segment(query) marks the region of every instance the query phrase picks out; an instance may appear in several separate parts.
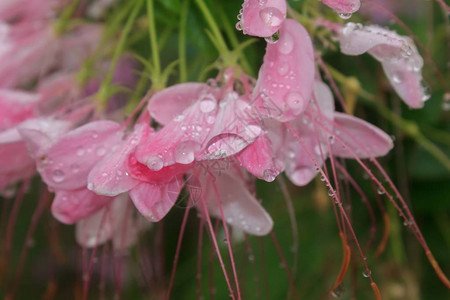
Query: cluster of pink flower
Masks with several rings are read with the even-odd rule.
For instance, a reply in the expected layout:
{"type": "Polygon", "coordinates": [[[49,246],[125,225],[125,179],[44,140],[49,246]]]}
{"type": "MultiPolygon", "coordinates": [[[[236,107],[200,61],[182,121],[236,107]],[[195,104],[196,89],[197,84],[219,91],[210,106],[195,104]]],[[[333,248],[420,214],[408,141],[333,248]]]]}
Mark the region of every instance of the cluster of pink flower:
{"type": "MultiPolygon", "coordinates": [[[[268,38],[266,53],[256,82],[235,68],[224,69],[217,78],[204,83],[182,83],[155,93],[132,127],[127,121],[112,121],[113,111],[122,109],[122,101],[110,98],[111,109],[99,113],[92,96],[98,89],[102,74],[85,84],[79,84],[75,76],[82,64],[97,48],[102,28],[96,25],[81,25],[65,33],[54,32],[49,15],[55,9],[53,1],[34,0],[25,6],[21,1],[10,1],[0,6],[0,127],[0,188],[32,176],[37,168],[42,179],[55,194],[51,212],[60,221],[67,224],[77,223],[77,240],[83,245],[91,247],[110,239],[122,246],[131,244],[142,225],[140,218],[128,205],[130,198],[141,215],[153,223],[161,220],[175,204],[184,186],[191,195],[189,202],[205,214],[224,219],[228,224],[254,235],[265,235],[271,231],[273,222],[256,198],[248,183],[255,177],[270,182],[282,172],[297,186],[307,185],[316,175],[329,155],[347,158],[369,158],[386,155],[393,146],[391,138],[375,126],[348,114],[335,111],[333,94],[317,72],[313,45],[306,29],[294,19],[286,19],[287,7],[285,0],[248,0],[244,2],[237,27],[246,34],[268,38]],[[17,10],[18,6],[32,8],[36,3],[37,9],[17,10]],[[126,241],[122,240],[122,227],[126,227],[126,241]]],[[[344,26],[323,22],[324,26],[337,33],[343,54],[356,55],[368,52],[381,62],[387,76],[400,97],[411,107],[421,107],[428,96],[421,82],[422,60],[410,39],[378,27],[349,23],[344,26]]],[[[322,1],[344,17],[359,9],[359,1],[322,1]]],[[[117,84],[133,86],[132,64],[125,59],[116,69],[117,84]]],[[[99,70],[106,69],[108,62],[102,61],[99,70]]]]}

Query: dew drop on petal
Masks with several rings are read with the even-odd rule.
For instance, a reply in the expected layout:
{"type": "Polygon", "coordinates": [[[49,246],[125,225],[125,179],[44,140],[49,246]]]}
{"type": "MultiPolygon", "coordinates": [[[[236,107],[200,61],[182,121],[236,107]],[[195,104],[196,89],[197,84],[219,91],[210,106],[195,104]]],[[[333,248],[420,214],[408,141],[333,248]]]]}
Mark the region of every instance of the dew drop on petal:
{"type": "Polygon", "coordinates": [[[188,164],[194,161],[195,157],[195,153],[199,148],[199,144],[193,141],[186,141],[177,145],[174,150],[174,157],[176,162],[182,164],[188,164]]]}
{"type": "Polygon", "coordinates": [[[277,70],[279,75],[282,76],[286,75],[289,71],[289,64],[285,62],[279,64],[277,70]]]}
{"type": "Polygon", "coordinates": [[[65,180],[65,175],[63,171],[59,169],[57,169],[53,171],[52,178],[55,183],[60,183],[65,180]]]}
{"type": "Polygon", "coordinates": [[[303,98],[302,97],[299,93],[295,92],[290,92],[285,96],[285,100],[288,106],[293,112],[294,114],[298,114],[299,113],[303,110],[304,104],[303,98]]]}
{"type": "Polygon", "coordinates": [[[279,31],[278,31],[276,32],[272,35],[273,36],[267,37],[266,36],[265,40],[267,43],[274,44],[278,42],[279,38],[279,31]]]}
{"type": "Polygon", "coordinates": [[[209,95],[210,96],[205,96],[200,102],[200,110],[205,113],[208,113],[212,111],[216,108],[217,104],[216,101],[213,96],[209,95]]]}
{"type": "Polygon", "coordinates": [[[292,36],[288,33],[284,33],[283,37],[281,38],[280,43],[278,49],[279,52],[286,55],[292,52],[292,51],[294,47],[294,40],[292,36]]]}
{"type": "Polygon", "coordinates": [[[82,147],[78,147],[76,151],[76,154],[79,156],[83,156],[85,152],[84,148],[82,147]]]}
{"type": "Polygon", "coordinates": [[[281,24],[284,20],[284,16],[282,12],[278,9],[274,7],[266,7],[259,12],[259,15],[263,22],[267,25],[273,27],[281,25],[281,24]]]}
{"type": "Polygon", "coordinates": [[[96,150],[97,157],[98,156],[102,156],[106,154],[106,148],[102,146],[99,146],[96,150]]]}
{"type": "Polygon", "coordinates": [[[278,172],[274,170],[270,169],[266,169],[263,173],[263,179],[267,182],[273,182],[278,174],[278,172]]]}
{"type": "Polygon", "coordinates": [[[340,18],[346,20],[352,17],[352,13],[340,13],[338,14],[340,18]]]}
{"type": "Polygon", "coordinates": [[[151,156],[147,161],[147,165],[151,170],[158,171],[162,169],[163,167],[163,161],[161,157],[157,156],[151,156]]]}

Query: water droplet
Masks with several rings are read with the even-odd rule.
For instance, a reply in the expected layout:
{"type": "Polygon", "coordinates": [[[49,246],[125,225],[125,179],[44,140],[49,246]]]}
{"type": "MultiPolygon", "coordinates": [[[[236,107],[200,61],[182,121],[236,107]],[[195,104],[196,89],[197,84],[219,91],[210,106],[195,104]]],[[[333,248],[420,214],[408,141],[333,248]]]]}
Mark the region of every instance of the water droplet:
{"type": "Polygon", "coordinates": [[[283,22],[285,17],[282,12],[278,9],[274,7],[266,7],[259,12],[259,15],[263,22],[267,25],[272,27],[279,26],[283,22]]]}
{"type": "Polygon", "coordinates": [[[401,83],[402,81],[401,75],[397,73],[395,74],[393,74],[392,77],[392,81],[397,84],[401,83]]]}
{"type": "Polygon", "coordinates": [[[96,149],[96,153],[98,156],[102,156],[106,154],[106,148],[102,146],[100,146],[96,149]]]}
{"type": "Polygon", "coordinates": [[[209,124],[213,124],[215,121],[215,117],[213,116],[208,116],[206,120],[207,123],[209,124]]]}
{"type": "Polygon", "coordinates": [[[367,278],[371,275],[371,271],[369,270],[364,270],[362,274],[363,276],[367,278]]]}
{"type": "Polygon", "coordinates": [[[78,147],[76,151],[76,154],[79,156],[83,156],[85,152],[84,148],[82,147],[78,147]]]}
{"type": "Polygon", "coordinates": [[[93,131],[92,136],[92,138],[96,139],[97,137],[98,139],[98,133],[95,131],[93,131]]]}
{"type": "Polygon", "coordinates": [[[289,69],[289,64],[285,62],[282,63],[281,62],[277,69],[279,75],[282,76],[286,75],[288,73],[289,69]]]}
{"type": "Polygon", "coordinates": [[[273,182],[278,174],[279,173],[275,170],[270,169],[266,169],[263,173],[263,179],[268,182],[273,182]]]}
{"type": "Polygon", "coordinates": [[[71,171],[74,173],[78,173],[79,171],[80,166],[76,163],[73,163],[71,166],[71,171]]]}
{"type": "Polygon", "coordinates": [[[65,175],[63,171],[59,169],[55,170],[54,169],[52,176],[54,182],[56,183],[60,183],[65,180],[65,175]]]}
{"type": "Polygon", "coordinates": [[[176,162],[182,164],[189,164],[194,161],[195,157],[195,151],[199,151],[200,145],[194,141],[184,141],[177,145],[174,150],[174,157],[176,162]]]}
{"type": "Polygon", "coordinates": [[[278,42],[279,38],[279,31],[278,31],[276,32],[272,35],[273,36],[267,37],[266,36],[265,41],[270,44],[274,44],[278,42]]]}
{"type": "Polygon", "coordinates": [[[423,80],[422,83],[422,93],[423,91],[422,99],[420,99],[424,102],[430,99],[431,97],[431,90],[429,86],[430,85],[427,85],[423,80]]]}
{"type": "Polygon", "coordinates": [[[225,238],[224,237],[223,242],[226,244],[228,244],[228,240],[225,238]]]}
{"type": "Polygon", "coordinates": [[[338,14],[340,18],[346,20],[352,17],[352,13],[340,13],[338,14]]]}
{"type": "Polygon", "coordinates": [[[288,33],[286,33],[281,37],[278,49],[279,52],[286,55],[292,52],[292,51],[294,47],[294,40],[292,36],[288,33]]]}
{"type": "Polygon", "coordinates": [[[211,139],[208,143],[208,145],[206,148],[209,154],[213,158],[222,158],[227,156],[232,155],[240,151],[246,147],[249,143],[239,135],[230,133],[223,133],[225,134],[220,134],[211,139]]]}
{"type": "Polygon", "coordinates": [[[345,288],[344,288],[343,284],[340,284],[336,289],[332,291],[332,296],[336,298],[337,298],[341,297],[344,293],[345,292],[345,288]]]}
{"type": "Polygon", "coordinates": [[[147,161],[147,165],[151,170],[158,171],[162,169],[163,167],[163,161],[161,157],[159,156],[151,156],[147,161]]]}
{"type": "Polygon", "coordinates": [[[377,192],[379,195],[383,195],[385,193],[384,188],[383,190],[380,186],[377,190],[377,192]]]}
{"type": "Polygon", "coordinates": [[[255,259],[254,255],[250,254],[248,256],[248,260],[251,261],[251,262],[255,260],[255,259]]]}
{"type": "Polygon", "coordinates": [[[178,115],[174,118],[175,123],[176,122],[180,122],[184,120],[185,116],[182,114],[178,115]]]}
{"type": "Polygon", "coordinates": [[[296,115],[303,111],[303,110],[305,106],[305,102],[300,94],[296,92],[290,92],[285,96],[285,100],[288,106],[292,111],[295,115],[296,115]]]}
{"type": "Polygon", "coordinates": [[[238,31],[242,31],[242,26],[240,21],[236,23],[235,27],[238,31]]]}
{"type": "Polygon", "coordinates": [[[205,95],[200,101],[200,110],[205,113],[208,113],[212,111],[216,108],[217,104],[216,100],[215,99],[212,95],[205,95]]]}
{"type": "Polygon", "coordinates": [[[332,191],[331,188],[328,192],[328,195],[331,197],[335,196],[334,195],[333,189],[332,191]]]}

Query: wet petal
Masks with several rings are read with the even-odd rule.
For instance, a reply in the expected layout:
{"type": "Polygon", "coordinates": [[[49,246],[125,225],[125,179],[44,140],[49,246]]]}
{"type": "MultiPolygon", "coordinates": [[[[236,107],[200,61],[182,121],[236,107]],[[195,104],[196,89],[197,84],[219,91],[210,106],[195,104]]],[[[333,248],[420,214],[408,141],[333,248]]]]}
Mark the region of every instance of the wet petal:
{"type": "Polygon", "coordinates": [[[271,141],[265,136],[260,136],[253,143],[236,155],[237,160],[238,160],[242,167],[255,176],[268,182],[272,182],[283,170],[283,163],[276,158],[272,149],[271,141]]]}
{"type": "Polygon", "coordinates": [[[401,36],[394,32],[375,25],[367,26],[363,26],[360,24],[348,23],[343,27],[339,36],[342,53],[350,55],[359,55],[365,52],[369,53],[381,62],[386,75],[394,89],[406,104],[413,108],[419,108],[423,106],[424,101],[428,100],[429,96],[427,89],[422,83],[422,77],[421,72],[423,65],[423,60],[413,42],[409,37],[401,36]]]}
{"type": "Polygon", "coordinates": [[[67,191],[61,190],[55,192],[55,197],[52,204],[51,210],[54,217],[59,221],[66,224],[72,224],[84,218],[93,214],[102,208],[113,199],[112,198],[98,195],[84,188],[80,189],[67,191]]]}
{"type": "Polygon", "coordinates": [[[336,12],[339,14],[343,14],[342,18],[348,18],[352,15],[348,16],[347,14],[351,14],[359,10],[359,9],[361,5],[360,0],[321,0],[323,3],[331,8],[336,12]]]}
{"type": "Polygon", "coordinates": [[[150,114],[155,120],[161,124],[166,125],[175,118],[183,113],[183,111],[189,107],[192,103],[199,99],[201,92],[207,88],[207,85],[202,83],[195,83],[192,82],[188,83],[183,83],[174,85],[159,92],[152,96],[150,100],[147,108],[150,114]]]}
{"type": "Polygon", "coordinates": [[[331,145],[333,155],[346,158],[355,158],[349,150],[349,149],[361,158],[366,158],[382,156],[386,155],[393,147],[393,142],[389,135],[377,127],[361,119],[345,114],[336,112],[334,119],[334,131],[337,137],[344,142],[345,146],[337,140],[331,145]]]}
{"type": "Polygon", "coordinates": [[[260,121],[256,117],[256,112],[251,105],[242,99],[236,93],[232,92],[226,94],[220,103],[220,108],[214,121],[214,125],[211,129],[208,136],[205,141],[204,145],[204,150],[198,159],[214,159],[227,157],[238,153],[253,142],[262,132],[260,121]]]}
{"type": "Polygon", "coordinates": [[[131,176],[132,172],[129,165],[130,156],[141,141],[141,139],[149,134],[151,130],[149,126],[145,124],[139,124],[141,125],[136,125],[132,133],[120,145],[117,149],[108,154],[93,167],[88,176],[88,188],[98,194],[103,195],[114,196],[124,192],[128,191],[139,183],[140,181],[131,176]]]}
{"type": "Polygon", "coordinates": [[[275,44],[268,44],[264,58],[264,62],[259,71],[257,83],[253,93],[254,105],[262,116],[273,118],[283,122],[291,120],[295,118],[303,112],[307,107],[312,95],[313,85],[315,74],[315,68],[312,42],[307,32],[304,27],[294,20],[288,19],[283,24],[280,30],[280,40],[275,44]]]}
{"type": "Polygon", "coordinates": [[[26,143],[32,157],[38,159],[43,156],[62,135],[69,130],[71,123],[66,121],[51,119],[53,118],[39,118],[37,119],[30,119],[19,125],[18,130],[21,136],[26,143]]]}
{"type": "Polygon", "coordinates": [[[59,189],[75,189],[85,187],[87,183],[87,176],[94,165],[110,151],[112,147],[119,144],[122,136],[121,125],[117,123],[109,121],[98,121],[89,123],[70,132],[65,135],[48,150],[38,161],[38,169],[43,179],[49,186],[59,189]]]}
{"type": "Polygon", "coordinates": [[[37,94],[30,93],[17,90],[0,89],[0,130],[6,129],[18,124],[27,119],[33,117],[34,110],[40,98],[37,94]]]}
{"type": "Polygon", "coordinates": [[[240,22],[238,28],[242,29],[244,34],[261,37],[270,37],[277,31],[278,31],[286,18],[286,12],[287,8],[286,4],[286,0],[245,0],[242,6],[242,13],[239,14],[240,22]]]}
{"type": "Polygon", "coordinates": [[[167,184],[163,185],[156,185],[148,183],[142,183],[133,188],[130,192],[130,196],[134,204],[140,213],[148,220],[152,222],[158,222],[166,215],[175,203],[183,185],[181,176],[175,178],[167,184]]]}
{"type": "Polygon", "coordinates": [[[148,138],[141,142],[136,150],[136,157],[138,161],[154,171],[159,171],[165,167],[170,166],[175,164],[188,165],[192,163],[197,155],[201,152],[202,147],[212,128],[216,119],[218,104],[216,98],[211,94],[206,94],[201,98],[190,106],[180,115],[154,134],[148,136],[148,138]]]}
{"type": "Polygon", "coordinates": [[[221,218],[221,213],[219,203],[220,200],[225,220],[231,226],[236,227],[250,234],[260,236],[266,235],[272,230],[273,222],[270,216],[259,203],[255,197],[247,189],[243,175],[238,172],[234,166],[222,167],[220,171],[214,171],[214,181],[208,173],[202,172],[199,179],[204,195],[199,201],[206,200],[206,205],[209,212],[213,217],[221,218]],[[215,183],[218,193],[217,195],[213,187],[215,183]]]}

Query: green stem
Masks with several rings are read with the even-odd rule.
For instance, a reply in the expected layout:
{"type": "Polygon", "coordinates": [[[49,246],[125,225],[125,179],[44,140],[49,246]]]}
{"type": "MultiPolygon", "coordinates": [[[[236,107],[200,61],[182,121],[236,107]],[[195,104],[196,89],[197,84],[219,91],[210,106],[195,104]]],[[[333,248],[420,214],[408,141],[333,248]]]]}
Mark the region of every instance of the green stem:
{"type": "Polygon", "coordinates": [[[190,0],[185,0],[182,5],[181,10],[181,14],[179,28],[179,44],[178,48],[179,52],[179,62],[180,78],[180,82],[186,82],[187,80],[187,74],[186,51],[186,33],[187,17],[189,9],[189,4],[190,0]]]}
{"type": "Polygon", "coordinates": [[[107,75],[103,81],[99,90],[98,95],[100,102],[99,107],[103,109],[106,105],[109,95],[108,90],[110,85],[120,56],[123,52],[128,37],[135,20],[136,20],[139,10],[142,4],[142,0],[138,0],[131,13],[124,27],[122,34],[116,47],[111,62],[109,70],[107,75]]]}
{"type": "Polygon", "coordinates": [[[157,38],[155,22],[154,15],[154,0],[147,0],[147,11],[149,26],[149,33],[150,37],[151,49],[153,65],[153,72],[152,76],[154,80],[154,84],[160,78],[161,70],[159,54],[159,50],[157,38]]]}
{"type": "Polygon", "coordinates": [[[209,25],[216,40],[217,45],[219,53],[221,54],[226,65],[230,64],[231,66],[230,59],[230,54],[224,39],[207,6],[203,0],[196,0],[196,2],[199,8],[202,12],[208,24],[209,25]]]}
{"type": "Polygon", "coordinates": [[[68,26],[70,19],[74,13],[79,4],[80,0],[73,0],[63,11],[59,20],[56,26],[56,31],[58,34],[62,34],[66,29],[68,26]]]}

